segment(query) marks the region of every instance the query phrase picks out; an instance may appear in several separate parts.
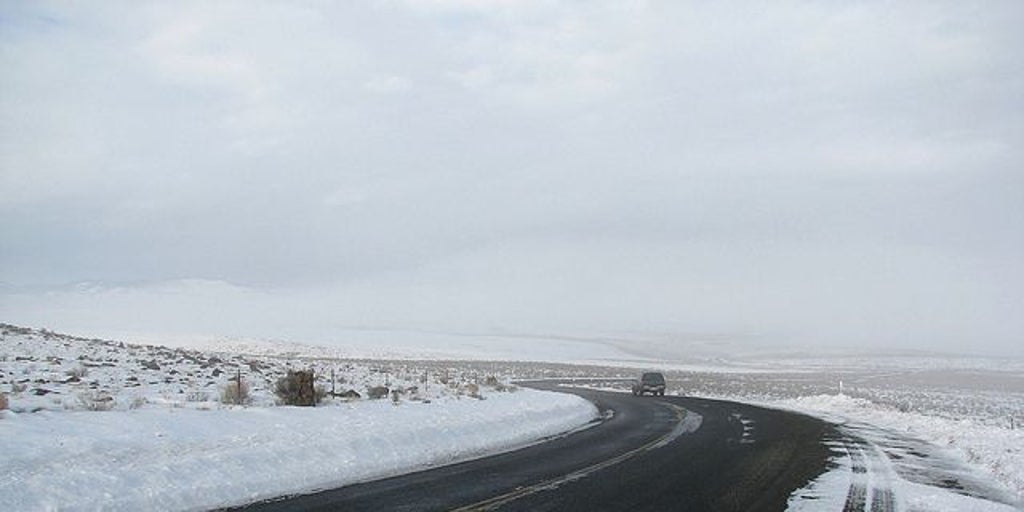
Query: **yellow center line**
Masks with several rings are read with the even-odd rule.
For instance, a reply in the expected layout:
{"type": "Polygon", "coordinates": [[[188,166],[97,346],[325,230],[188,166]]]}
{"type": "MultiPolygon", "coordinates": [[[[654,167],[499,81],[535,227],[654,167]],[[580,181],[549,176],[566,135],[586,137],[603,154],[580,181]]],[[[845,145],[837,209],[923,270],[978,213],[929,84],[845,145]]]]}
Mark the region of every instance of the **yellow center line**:
{"type": "MultiPolygon", "coordinates": [[[[677,437],[688,431],[683,421],[688,414],[697,414],[672,404],[662,404],[672,409],[676,417],[676,426],[668,433],[642,446],[596,464],[580,469],[559,477],[528,486],[482,501],[455,509],[451,512],[481,512],[494,510],[508,503],[542,491],[554,489],[566,483],[581,479],[595,472],[620,463],[646,451],[665,446],[677,437]]],[[[699,421],[693,428],[699,427],[699,421]]]]}

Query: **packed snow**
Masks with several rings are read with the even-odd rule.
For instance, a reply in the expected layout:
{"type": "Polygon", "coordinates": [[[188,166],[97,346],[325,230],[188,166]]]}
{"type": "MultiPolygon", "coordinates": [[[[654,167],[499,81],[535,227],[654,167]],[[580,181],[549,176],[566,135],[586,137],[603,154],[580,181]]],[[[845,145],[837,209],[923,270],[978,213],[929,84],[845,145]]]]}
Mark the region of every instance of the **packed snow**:
{"type": "Polygon", "coordinates": [[[510,450],[587,424],[598,416],[593,404],[571,395],[516,388],[489,375],[449,368],[381,370],[368,364],[206,353],[75,338],[3,325],[0,343],[0,378],[9,406],[0,415],[0,495],[4,495],[4,507],[16,510],[200,510],[325,489],[510,450]],[[320,367],[321,385],[329,385],[324,367],[336,366],[335,381],[363,396],[344,400],[329,393],[319,408],[275,406],[270,384],[291,367],[320,367]],[[249,406],[225,404],[223,392],[239,374],[252,388],[249,406]],[[391,391],[378,400],[368,399],[370,389],[384,387],[391,391]]]}
{"type": "MultiPolygon", "coordinates": [[[[990,475],[1020,498],[1024,498],[1024,430],[988,424],[975,417],[948,418],[896,410],[865,399],[854,398],[846,395],[820,395],[777,401],[773,405],[816,415],[830,420],[882,447],[888,448],[890,434],[897,434],[900,438],[920,440],[936,449],[933,458],[940,456],[966,462],[965,467],[980,475],[990,475]]],[[[907,458],[903,453],[898,459],[907,458]]]]}

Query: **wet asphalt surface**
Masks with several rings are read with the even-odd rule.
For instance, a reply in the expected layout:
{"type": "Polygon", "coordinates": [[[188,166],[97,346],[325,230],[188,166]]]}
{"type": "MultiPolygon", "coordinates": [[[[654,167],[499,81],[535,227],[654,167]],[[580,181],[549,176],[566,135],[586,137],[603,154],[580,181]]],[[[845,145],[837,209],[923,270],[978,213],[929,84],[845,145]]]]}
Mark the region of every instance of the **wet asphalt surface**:
{"type": "MultiPolygon", "coordinates": [[[[824,441],[835,436],[834,427],[826,422],[803,415],[732,402],[682,397],[635,397],[628,394],[564,387],[557,390],[573,393],[592,401],[607,417],[587,429],[507,453],[406,475],[247,506],[244,511],[347,510],[392,511],[451,510],[472,511],[494,510],[511,511],[706,511],[784,511],[790,494],[826,470],[830,453],[824,441]]],[[[545,382],[530,385],[542,389],[555,389],[557,383],[545,382]]]]}

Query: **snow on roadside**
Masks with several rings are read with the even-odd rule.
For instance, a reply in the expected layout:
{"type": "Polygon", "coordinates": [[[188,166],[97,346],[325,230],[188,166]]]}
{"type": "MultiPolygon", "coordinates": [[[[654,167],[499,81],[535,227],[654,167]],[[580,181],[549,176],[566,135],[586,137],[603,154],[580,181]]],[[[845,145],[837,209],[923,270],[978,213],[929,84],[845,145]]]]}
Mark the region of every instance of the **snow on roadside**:
{"type": "Polygon", "coordinates": [[[179,349],[83,338],[0,324],[0,390],[9,410],[0,410],[0,492],[5,510],[195,510],[235,505],[282,495],[335,487],[512,449],[584,425],[598,416],[593,404],[572,395],[521,389],[502,380],[502,365],[476,366],[451,364],[324,359],[296,353],[285,357],[179,349]],[[326,399],[316,408],[276,407],[275,384],[292,369],[312,369],[326,399]],[[248,390],[248,408],[224,403],[233,380],[240,378],[248,390]]]}
{"type": "MultiPolygon", "coordinates": [[[[971,418],[953,419],[896,410],[864,399],[840,395],[818,395],[773,401],[767,405],[811,414],[839,424],[848,424],[859,433],[870,435],[870,429],[879,429],[922,441],[938,448],[943,454],[961,462],[966,470],[975,475],[988,475],[1002,488],[994,491],[1000,494],[1009,491],[1005,497],[1009,502],[1024,503],[1024,431],[999,427],[971,418]]],[[[1012,506],[962,495],[939,487],[911,482],[904,479],[895,479],[896,494],[911,510],[1016,510],[1012,506]]],[[[841,457],[836,461],[837,467],[821,476],[807,487],[794,493],[790,503],[789,511],[818,510],[824,500],[843,500],[849,481],[849,457],[841,457]]]]}
{"type": "MultiPolygon", "coordinates": [[[[897,478],[891,482],[893,494],[896,498],[896,510],[939,512],[958,512],[962,511],[983,512],[1015,512],[1018,508],[1004,504],[963,495],[942,488],[917,484],[897,478]]],[[[848,489],[855,478],[850,457],[842,457],[835,461],[837,467],[821,475],[807,486],[794,492],[788,501],[787,512],[818,512],[828,510],[845,510],[848,489]]]]}
{"type": "Polygon", "coordinates": [[[491,393],[483,400],[450,398],[428,403],[405,403],[398,407],[387,401],[368,401],[322,408],[273,407],[210,410],[144,408],[130,411],[5,413],[0,423],[0,491],[6,506],[14,510],[194,510],[235,505],[281,495],[335,487],[511,449],[582,425],[597,417],[593,404],[572,395],[526,390],[512,393],[491,393]]]}

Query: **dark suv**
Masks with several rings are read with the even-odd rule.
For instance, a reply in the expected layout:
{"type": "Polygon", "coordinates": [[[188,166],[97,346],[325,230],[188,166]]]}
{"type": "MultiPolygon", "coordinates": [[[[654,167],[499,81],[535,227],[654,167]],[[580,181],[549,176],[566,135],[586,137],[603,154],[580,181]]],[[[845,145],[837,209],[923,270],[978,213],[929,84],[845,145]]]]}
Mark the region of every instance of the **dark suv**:
{"type": "Polygon", "coordinates": [[[649,393],[654,396],[664,396],[666,384],[663,374],[658,372],[644,372],[640,378],[633,383],[632,392],[635,396],[641,396],[645,393],[649,393]]]}

